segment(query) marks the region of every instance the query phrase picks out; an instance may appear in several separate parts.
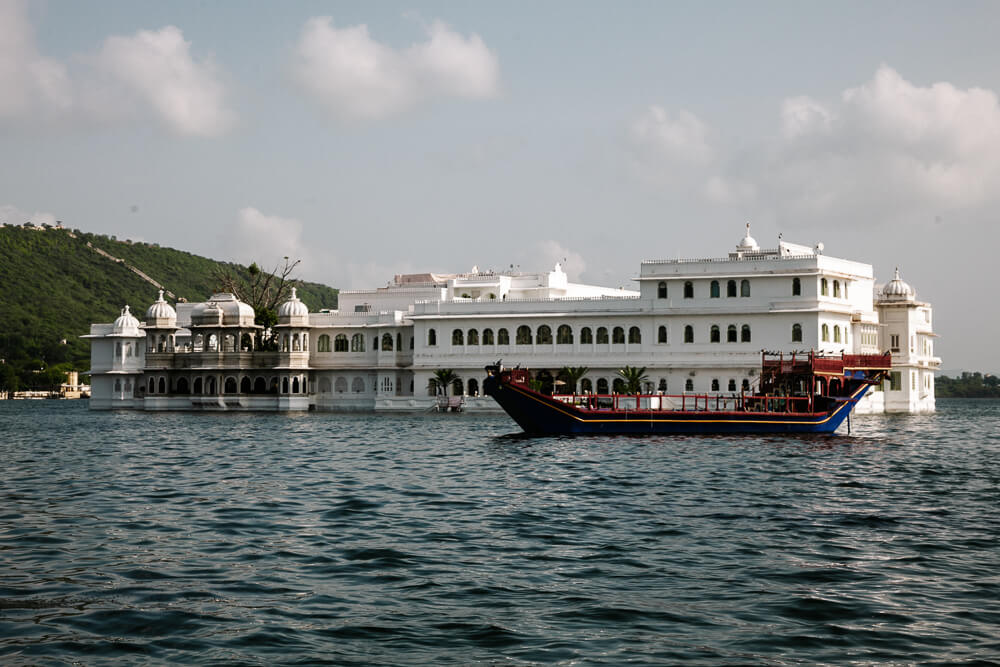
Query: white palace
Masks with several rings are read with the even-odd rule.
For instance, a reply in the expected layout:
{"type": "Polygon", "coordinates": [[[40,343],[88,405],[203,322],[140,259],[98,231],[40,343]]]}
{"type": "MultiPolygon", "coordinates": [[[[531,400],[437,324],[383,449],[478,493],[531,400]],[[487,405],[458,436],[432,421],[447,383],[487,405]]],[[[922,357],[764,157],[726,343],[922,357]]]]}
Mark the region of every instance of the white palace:
{"type": "Polygon", "coordinates": [[[647,260],[641,263],[636,291],[570,283],[560,265],[543,273],[485,272],[398,275],[384,288],[340,292],[339,310],[311,312],[295,294],[278,309],[278,350],[259,350],[264,331],[254,323],[254,310],[231,294],[214,294],[207,302],[168,304],[161,293],[140,322],[126,306],[114,324],[92,324],[92,408],[157,410],[370,411],[426,411],[439,405],[430,382],[436,369],[453,369],[460,377],[453,389],[468,410],[500,410],[490,397],[479,396],[484,366],[497,360],[528,368],[544,383],[552,383],[563,366],[590,368],[578,390],[599,393],[614,392],[618,369],[625,365],[645,367],[651,392],[726,394],[755,389],[763,349],[787,352],[809,350],[854,353],[893,352],[893,371],[880,391],[870,392],[859,412],[930,412],[935,409],[934,372],[941,365],[933,350],[932,310],[899,275],[877,287],[871,265],[824,255],[822,244],[810,247],[780,241],[775,249],[761,249],[748,231],[746,235],[728,256],[704,259],[647,260]]]}

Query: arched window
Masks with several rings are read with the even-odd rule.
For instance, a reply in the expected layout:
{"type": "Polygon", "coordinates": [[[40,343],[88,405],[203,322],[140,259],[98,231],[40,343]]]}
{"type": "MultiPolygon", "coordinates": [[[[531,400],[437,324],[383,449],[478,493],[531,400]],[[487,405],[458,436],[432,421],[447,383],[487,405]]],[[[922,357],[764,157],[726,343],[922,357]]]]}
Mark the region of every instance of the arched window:
{"type": "Polygon", "coordinates": [[[729,280],[727,283],[727,297],[737,297],[737,285],[735,280],[729,280]]]}
{"type": "Polygon", "coordinates": [[[330,352],[330,337],[325,334],[318,336],[317,343],[317,352],[330,352]]]}
{"type": "Polygon", "coordinates": [[[612,344],[625,344],[625,335],[623,327],[614,327],[612,334],[612,344]]]}
{"type": "Polygon", "coordinates": [[[658,390],[660,393],[664,393],[668,390],[667,382],[666,378],[660,378],[658,385],[658,390]]]}
{"type": "Polygon", "coordinates": [[[334,352],[348,352],[348,340],[345,334],[337,334],[334,340],[334,352]]]}
{"type": "Polygon", "coordinates": [[[641,331],[638,326],[633,326],[629,328],[628,340],[629,344],[641,344],[642,340],[641,331]]]}
{"type": "Polygon", "coordinates": [[[289,392],[289,381],[287,377],[286,377],[282,379],[282,394],[288,394],[289,392]]]}
{"type": "Polygon", "coordinates": [[[609,388],[607,379],[603,378],[599,378],[597,382],[597,394],[605,394],[609,393],[609,388]]]}
{"type": "Polygon", "coordinates": [[[455,379],[452,384],[452,393],[457,396],[462,395],[464,391],[463,384],[461,379],[455,379]]]}
{"type": "Polygon", "coordinates": [[[792,285],[792,296],[801,296],[801,280],[797,277],[793,278],[792,285]]]}
{"type": "Polygon", "coordinates": [[[741,342],[751,342],[751,329],[749,325],[745,324],[741,328],[741,342]]]}
{"type": "Polygon", "coordinates": [[[571,327],[568,325],[564,324],[559,326],[557,330],[556,343],[564,345],[573,344],[573,333],[571,327]]]}
{"type": "Polygon", "coordinates": [[[332,387],[331,381],[329,377],[324,377],[320,379],[319,386],[319,392],[322,394],[327,394],[331,393],[332,387]]]}
{"type": "Polygon", "coordinates": [[[211,334],[208,338],[208,351],[218,351],[218,338],[216,334],[211,334]]]}
{"type": "Polygon", "coordinates": [[[361,377],[356,377],[352,379],[352,384],[351,388],[353,393],[361,393],[365,392],[365,380],[361,377]]]}
{"type": "Polygon", "coordinates": [[[515,343],[519,345],[528,345],[532,344],[532,333],[530,328],[526,325],[520,325],[516,331],[515,343]]]}
{"type": "Polygon", "coordinates": [[[402,342],[402,336],[400,332],[397,332],[396,337],[396,349],[400,351],[404,350],[403,349],[402,342]]]}
{"type": "Polygon", "coordinates": [[[164,377],[160,377],[158,383],[158,393],[162,394],[166,394],[166,382],[164,377]]]}
{"type": "Polygon", "coordinates": [[[593,393],[593,384],[590,378],[583,378],[580,382],[580,391],[583,393],[593,393]]]}
{"type": "Polygon", "coordinates": [[[253,389],[253,393],[258,394],[262,394],[266,393],[267,389],[267,383],[264,377],[259,376],[254,380],[253,389]]]}
{"type": "Polygon", "coordinates": [[[428,346],[436,346],[436,330],[432,328],[428,330],[428,346]]]}
{"type": "Polygon", "coordinates": [[[580,342],[582,344],[593,344],[593,336],[592,331],[590,327],[584,327],[581,329],[580,342]]]}
{"type": "Polygon", "coordinates": [[[469,379],[467,383],[467,391],[469,396],[478,396],[479,391],[478,386],[478,381],[475,379],[469,379]]]}
{"type": "Polygon", "coordinates": [[[828,324],[824,323],[821,328],[821,340],[824,342],[829,342],[830,338],[829,332],[829,328],[828,324]]]}
{"type": "Polygon", "coordinates": [[[684,329],[684,343],[694,343],[694,330],[692,325],[686,325],[684,329]]]}
{"type": "Polygon", "coordinates": [[[462,330],[457,328],[453,330],[452,337],[452,346],[460,346],[464,345],[464,334],[462,330]]]}
{"type": "Polygon", "coordinates": [[[177,380],[175,389],[175,393],[180,394],[189,394],[189,387],[187,378],[182,377],[177,380]]]}
{"type": "Polygon", "coordinates": [[[685,380],[685,391],[690,392],[694,391],[693,380],[689,378],[685,380]]]}
{"type": "Polygon", "coordinates": [[[750,297],[751,295],[750,281],[746,279],[741,280],[740,289],[741,290],[740,297],[750,297]]]}
{"type": "MultiPolygon", "coordinates": [[[[115,380],[114,391],[117,392],[121,392],[121,382],[120,378],[115,380]]],[[[150,381],[151,385],[152,383],[152,378],[150,381]]]]}
{"type": "Polygon", "coordinates": [[[712,325],[710,329],[710,343],[717,343],[721,342],[721,338],[720,327],[717,325],[712,325]]]}
{"type": "Polygon", "coordinates": [[[209,377],[206,383],[206,394],[211,395],[217,395],[216,388],[216,381],[214,377],[209,377]]]}
{"type": "Polygon", "coordinates": [[[249,377],[243,377],[240,384],[240,393],[247,394],[251,393],[252,383],[249,377]]]}
{"type": "Polygon", "coordinates": [[[203,384],[201,378],[196,378],[193,383],[192,393],[197,395],[202,393],[202,388],[203,384]]]}
{"type": "Polygon", "coordinates": [[[552,344],[552,337],[551,328],[547,325],[540,325],[537,330],[537,335],[536,340],[537,344],[552,344]]]}
{"type": "Polygon", "coordinates": [[[345,393],[348,387],[346,378],[342,377],[337,377],[334,383],[335,392],[340,393],[345,393]]]}
{"type": "Polygon", "coordinates": [[[497,333],[497,345],[509,345],[509,331],[505,328],[500,328],[497,333]]]}
{"type": "Polygon", "coordinates": [[[749,379],[745,378],[742,381],[742,391],[746,391],[744,392],[750,391],[750,386],[749,379]]]}
{"type": "Polygon", "coordinates": [[[833,329],[833,342],[837,343],[841,343],[841,331],[839,325],[835,325],[833,329]]]}
{"type": "Polygon", "coordinates": [[[738,342],[737,330],[737,326],[730,324],[727,329],[727,342],[733,343],[738,342]]]}
{"type": "Polygon", "coordinates": [[[840,298],[841,294],[840,289],[840,284],[839,280],[833,280],[833,298],[840,298]]]}
{"type": "Polygon", "coordinates": [[[711,384],[711,391],[716,392],[720,391],[720,383],[718,378],[713,378],[711,384]]]}
{"type": "MultiPolygon", "coordinates": [[[[147,391],[151,394],[155,393],[155,379],[151,377],[148,380],[148,386],[147,391]]],[[[120,391],[120,389],[116,389],[116,391],[120,391]]]]}
{"type": "Polygon", "coordinates": [[[662,299],[666,299],[668,294],[666,281],[659,281],[657,288],[657,298],[662,299]]]}
{"type": "Polygon", "coordinates": [[[728,391],[733,392],[737,391],[736,390],[737,386],[735,378],[730,378],[728,382],[728,391]]]}
{"type": "Polygon", "coordinates": [[[300,393],[300,381],[298,377],[294,377],[292,383],[292,389],[291,393],[296,394],[300,393]]]}
{"type": "Polygon", "coordinates": [[[467,345],[479,345],[479,335],[478,330],[474,329],[469,329],[467,333],[467,345]]]}
{"type": "Polygon", "coordinates": [[[802,329],[801,324],[795,323],[792,327],[792,342],[802,342],[802,329]]]}
{"type": "Polygon", "coordinates": [[[609,340],[608,331],[606,327],[598,327],[596,334],[596,344],[608,344],[609,340]]]}
{"type": "Polygon", "coordinates": [[[821,296],[828,296],[828,282],[826,278],[822,278],[820,283],[821,287],[821,296]]]}
{"type": "Polygon", "coordinates": [[[117,341],[116,344],[116,356],[120,358],[124,357],[123,356],[123,345],[121,341],[117,341]]]}
{"type": "Polygon", "coordinates": [[[621,378],[615,378],[612,385],[613,393],[620,394],[625,393],[626,387],[624,380],[621,378]]]}
{"type": "Polygon", "coordinates": [[[393,339],[392,335],[388,333],[384,333],[381,340],[381,351],[393,351],[393,339]]]}
{"type": "Polygon", "coordinates": [[[667,327],[661,324],[658,328],[658,343],[664,344],[668,342],[667,335],[667,327]]]}
{"type": "Polygon", "coordinates": [[[684,298],[689,299],[694,297],[694,293],[693,284],[691,281],[686,281],[684,284],[684,298]]]}
{"type": "Polygon", "coordinates": [[[710,298],[720,298],[720,283],[716,280],[712,280],[710,286],[710,298]]]}
{"type": "Polygon", "coordinates": [[[365,352],[365,339],[362,333],[357,333],[352,336],[351,341],[351,352],[365,352]]]}
{"type": "Polygon", "coordinates": [[[482,345],[495,345],[494,331],[490,328],[485,328],[482,333],[482,345]]]}

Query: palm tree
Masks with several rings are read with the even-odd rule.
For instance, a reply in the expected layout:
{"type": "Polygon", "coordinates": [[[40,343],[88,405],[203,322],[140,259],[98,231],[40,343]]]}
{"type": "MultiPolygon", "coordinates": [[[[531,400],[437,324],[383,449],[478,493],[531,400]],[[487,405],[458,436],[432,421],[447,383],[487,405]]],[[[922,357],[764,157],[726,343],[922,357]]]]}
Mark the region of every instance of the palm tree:
{"type": "Polygon", "coordinates": [[[589,372],[589,367],[574,367],[564,366],[559,372],[559,377],[563,378],[570,394],[575,394],[578,382],[589,372]]]}
{"type": "Polygon", "coordinates": [[[625,383],[625,393],[632,394],[637,394],[641,393],[642,384],[648,380],[645,367],[641,368],[637,367],[626,366],[618,371],[619,375],[625,383]]]}
{"type": "Polygon", "coordinates": [[[433,377],[429,379],[428,387],[435,390],[435,394],[442,391],[445,396],[449,396],[449,390],[455,382],[461,380],[461,377],[451,369],[438,369],[433,372],[433,377]]]}

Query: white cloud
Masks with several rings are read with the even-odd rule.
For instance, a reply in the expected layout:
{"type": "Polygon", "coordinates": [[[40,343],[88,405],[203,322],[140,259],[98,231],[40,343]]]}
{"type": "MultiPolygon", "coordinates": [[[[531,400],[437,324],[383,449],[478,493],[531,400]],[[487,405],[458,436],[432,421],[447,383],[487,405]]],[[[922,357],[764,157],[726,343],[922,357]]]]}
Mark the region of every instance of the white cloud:
{"type": "Polygon", "coordinates": [[[190,42],[184,40],[182,31],[174,26],[167,26],[157,31],[141,30],[131,37],[112,36],[105,41],[96,59],[98,69],[119,83],[123,90],[138,97],[174,132],[184,135],[218,135],[230,129],[236,116],[226,105],[226,92],[217,68],[210,58],[198,63],[190,53],[190,42]]]}
{"type": "Polygon", "coordinates": [[[306,21],[295,50],[291,73],[296,83],[336,117],[349,120],[379,119],[403,112],[432,97],[488,98],[497,94],[499,89],[499,64],[496,56],[475,33],[466,38],[438,20],[428,27],[428,40],[401,50],[379,43],[370,36],[366,25],[336,28],[330,17],[313,17],[306,21]]]}
{"type": "Polygon", "coordinates": [[[267,215],[253,207],[246,207],[238,211],[236,219],[223,238],[229,254],[237,262],[246,264],[255,261],[263,267],[286,257],[293,261],[306,258],[308,249],[302,237],[303,225],[298,219],[267,215]]]}
{"type": "Polygon", "coordinates": [[[108,37],[96,54],[82,54],[70,61],[78,67],[72,73],[66,64],[39,54],[33,31],[23,3],[16,0],[0,0],[0,118],[23,123],[83,123],[106,122],[151,113],[176,134],[212,136],[223,133],[233,125],[236,115],[227,107],[226,92],[220,72],[211,59],[196,61],[180,29],[170,25],[157,31],[141,30],[131,36],[108,37]]]}
{"type": "Polygon", "coordinates": [[[1000,203],[1000,103],[995,92],[979,88],[961,89],[947,82],[921,86],[911,83],[890,67],[882,65],[867,83],[843,91],[838,98],[825,102],[799,95],[781,101],[778,134],[761,141],[754,151],[740,153],[710,144],[713,131],[697,118],[683,110],[673,116],[660,107],[652,107],[629,127],[632,142],[645,149],[642,176],[674,191],[689,190],[711,203],[739,207],[743,213],[774,216],[780,224],[867,224],[930,217],[941,211],[970,210],[1000,203]]]}
{"type": "Polygon", "coordinates": [[[580,277],[586,270],[587,265],[582,255],[568,248],[553,240],[545,240],[536,243],[529,249],[522,264],[526,272],[538,272],[551,271],[557,262],[561,264],[563,271],[567,274],[569,281],[578,281],[580,277]]]}
{"type": "Polygon", "coordinates": [[[38,53],[33,30],[27,16],[25,4],[17,0],[0,0],[0,118],[27,119],[66,110],[71,104],[71,91],[65,66],[57,61],[43,57],[38,53]]]}
{"type": "Polygon", "coordinates": [[[13,205],[7,204],[0,204],[0,222],[12,225],[22,225],[26,222],[31,222],[37,226],[44,224],[54,225],[57,221],[55,215],[49,212],[37,211],[29,213],[13,205]]]}
{"type": "Polygon", "coordinates": [[[709,163],[713,157],[713,152],[708,139],[709,130],[707,125],[695,115],[687,111],[681,110],[673,117],[662,107],[653,105],[637,118],[630,127],[630,138],[635,146],[644,151],[654,153],[657,158],[680,164],[694,164],[701,165],[709,163]]]}

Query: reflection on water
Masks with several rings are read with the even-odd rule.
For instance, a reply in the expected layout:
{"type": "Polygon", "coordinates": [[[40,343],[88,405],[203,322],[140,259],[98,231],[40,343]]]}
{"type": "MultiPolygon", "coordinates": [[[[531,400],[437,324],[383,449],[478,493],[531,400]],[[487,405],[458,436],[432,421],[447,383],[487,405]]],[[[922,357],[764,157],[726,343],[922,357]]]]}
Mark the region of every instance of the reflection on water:
{"type": "Polygon", "coordinates": [[[385,664],[560,663],[932,663],[997,659],[1000,616],[1000,442],[1000,404],[983,401],[941,401],[936,416],[855,416],[850,437],[601,437],[525,438],[507,417],[324,415],[217,415],[90,413],[84,403],[3,401],[0,409],[0,663],[204,662],[385,664]]]}

